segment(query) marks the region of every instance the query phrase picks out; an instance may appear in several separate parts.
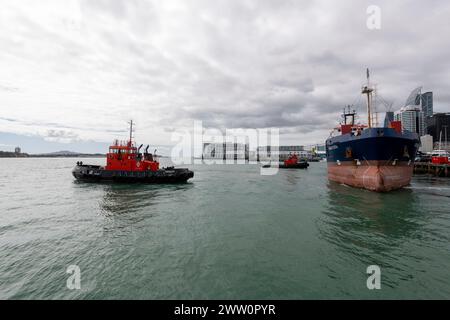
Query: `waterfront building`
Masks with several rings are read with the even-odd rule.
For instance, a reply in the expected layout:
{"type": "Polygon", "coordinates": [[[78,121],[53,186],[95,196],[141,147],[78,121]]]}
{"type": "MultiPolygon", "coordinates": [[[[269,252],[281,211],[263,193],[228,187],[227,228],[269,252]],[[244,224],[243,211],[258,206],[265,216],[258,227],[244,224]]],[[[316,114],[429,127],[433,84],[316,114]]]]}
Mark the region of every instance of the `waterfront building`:
{"type": "Polygon", "coordinates": [[[421,105],[421,93],[422,87],[418,87],[413,90],[412,90],[405,103],[404,106],[416,105],[419,106],[421,105]]]}
{"type": "Polygon", "coordinates": [[[326,148],[325,144],[316,144],[318,145],[314,145],[311,150],[312,154],[312,157],[317,156],[321,158],[324,158],[326,155],[326,148]]]}
{"type": "Polygon", "coordinates": [[[422,93],[422,87],[418,87],[413,90],[408,97],[405,103],[405,106],[415,105],[416,106],[420,106],[421,109],[424,113],[425,118],[433,115],[433,92],[429,91],[429,92],[422,93]]]}
{"type": "Polygon", "coordinates": [[[421,95],[421,99],[422,111],[424,112],[424,116],[427,117],[431,117],[433,114],[433,92],[426,92],[422,94],[421,95]]]}
{"type": "Polygon", "coordinates": [[[230,160],[249,160],[249,144],[226,142],[224,143],[203,143],[203,149],[202,158],[205,159],[230,160]]]}
{"type": "Polygon", "coordinates": [[[319,144],[321,145],[316,145],[316,151],[319,152],[326,152],[326,148],[325,144],[319,144]]]}
{"type": "Polygon", "coordinates": [[[445,143],[445,141],[450,141],[450,113],[437,113],[430,117],[427,118],[427,133],[432,136],[435,143],[439,142],[441,131],[442,133],[442,142],[445,143]]]}
{"type": "Polygon", "coordinates": [[[401,121],[402,125],[402,132],[408,131],[418,133],[419,137],[424,135],[426,132],[425,120],[423,110],[417,105],[408,105],[403,107],[398,111],[394,113],[394,119],[397,121],[401,121]]]}

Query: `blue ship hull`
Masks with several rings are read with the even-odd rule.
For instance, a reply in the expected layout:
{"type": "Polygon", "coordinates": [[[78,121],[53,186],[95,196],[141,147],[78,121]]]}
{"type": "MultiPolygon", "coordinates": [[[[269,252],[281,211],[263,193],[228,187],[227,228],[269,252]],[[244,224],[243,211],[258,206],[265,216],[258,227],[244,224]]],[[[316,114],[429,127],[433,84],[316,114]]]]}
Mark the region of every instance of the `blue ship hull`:
{"type": "Polygon", "coordinates": [[[420,143],[417,134],[409,132],[400,133],[391,128],[369,128],[362,131],[360,135],[356,135],[349,133],[327,139],[326,144],[328,171],[329,180],[348,185],[367,189],[375,191],[388,191],[400,188],[409,184],[412,176],[413,170],[414,159],[420,143]]]}

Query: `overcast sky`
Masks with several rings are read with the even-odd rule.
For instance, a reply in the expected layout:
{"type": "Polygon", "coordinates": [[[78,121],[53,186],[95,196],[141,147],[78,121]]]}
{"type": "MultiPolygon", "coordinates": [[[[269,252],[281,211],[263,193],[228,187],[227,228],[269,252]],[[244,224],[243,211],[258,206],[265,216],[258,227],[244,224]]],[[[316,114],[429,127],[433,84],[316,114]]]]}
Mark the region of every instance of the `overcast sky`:
{"type": "Polygon", "coordinates": [[[278,127],[283,134],[281,143],[300,144],[323,142],[338,121],[342,107],[347,104],[364,105],[359,90],[365,79],[365,67],[371,68],[371,75],[380,95],[396,109],[402,106],[410,91],[419,85],[434,92],[435,111],[450,111],[450,1],[326,1],[164,0],[160,1],[128,0],[44,1],[2,0],[0,12],[0,146],[3,133],[41,137],[46,140],[69,144],[87,141],[108,142],[117,137],[126,137],[127,121],[132,117],[137,123],[136,138],[141,142],[170,145],[172,130],[192,126],[194,120],[203,120],[204,126],[223,128],[253,128],[278,127]],[[381,10],[381,30],[369,30],[366,25],[368,5],[378,5],[381,10]]]}

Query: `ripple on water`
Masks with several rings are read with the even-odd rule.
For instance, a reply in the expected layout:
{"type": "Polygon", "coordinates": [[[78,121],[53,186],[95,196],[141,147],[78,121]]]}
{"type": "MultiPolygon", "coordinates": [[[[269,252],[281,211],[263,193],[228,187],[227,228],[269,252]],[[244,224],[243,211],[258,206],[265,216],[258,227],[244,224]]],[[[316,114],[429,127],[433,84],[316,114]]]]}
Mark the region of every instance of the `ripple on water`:
{"type": "MultiPolygon", "coordinates": [[[[6,200],[0,203],[1,218],[0,223],[0,298],[158,298],[217,298],[275,298],[450,298],[450,285],[448,281],[450,216],[448,212],[450,189],[448,180],[422,178],[414,179],[410,188],[386,194],[379,194],[327,182],[325,163],[312,163],[308,170],[281,170],[275,176],[260,176],[258,166],[194,166],[195,176],[191,183],[180,185],[140,185],[90,184],[74,182],[70,170],[77,159],[26,159],[21,162],[0,160],[10,170],[0,177],[0,191],[6,200]],[[366,267],[375,263],[382,268],[383,290],[373,292],[366,289],[366,267]],[[82,291],[66,290],[67,268],[71,263],[80,266],[82,274],[82,291]]],[[[86,162],[101,163],[104,159],[81,159],[86,162]]]]}

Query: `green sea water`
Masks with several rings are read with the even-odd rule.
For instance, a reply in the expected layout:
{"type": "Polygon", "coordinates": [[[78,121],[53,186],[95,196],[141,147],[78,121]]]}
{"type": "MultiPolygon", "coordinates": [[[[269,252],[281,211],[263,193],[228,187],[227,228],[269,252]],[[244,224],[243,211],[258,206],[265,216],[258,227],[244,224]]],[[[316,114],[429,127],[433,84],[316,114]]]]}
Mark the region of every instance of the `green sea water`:
{"type": "MultiPolygon", "coordinates": [[[[386,194],[374,193],[328,182],[325,163],[312,163],[307,170],[281,170],[275,176],[261,176],[258,165],[194,165],[195,177],[184,185],[100,184],[75,182],[70,171],[78,159],[0,159],[2,170],[0,177],[0,298],[8,299],[359,299],[450,298],[450,179],[415,176],[410,187],[386,194]],[[366,285],[368,265],[379,265],[381,272],[381,290],[369,290],[366,285]],[[70,275],[66,271],[71,264],[80,268],[80,289],[69,289],[66,284],[70,275]]],[[[103,163],[105,159],[82,159],[86,163],[103,163]]]]}

